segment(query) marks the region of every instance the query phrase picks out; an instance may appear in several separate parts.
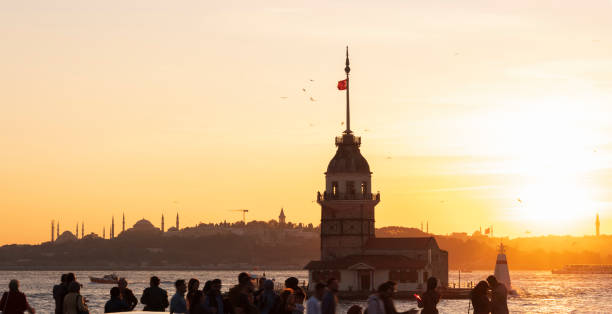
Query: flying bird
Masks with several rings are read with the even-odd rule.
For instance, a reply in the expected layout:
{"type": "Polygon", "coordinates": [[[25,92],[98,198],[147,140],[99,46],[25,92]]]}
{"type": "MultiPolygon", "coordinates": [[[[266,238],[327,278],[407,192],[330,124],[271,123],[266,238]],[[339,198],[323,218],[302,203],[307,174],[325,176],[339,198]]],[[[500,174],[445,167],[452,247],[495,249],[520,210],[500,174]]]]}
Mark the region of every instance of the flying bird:
{"type": "Polygon", "coordinates": [[[316,100],[312,97],[310,97],[310,101],[315,102],[316,100]]]}
{"type": "Polygon", "coordinates": [[[283,99],[287,99],[289,97],[285,96],[282,96],[279,98],[283,99]]]}
{"type": "Polygon", "coordinates": [[[301,89],[303,90],[301,91],[306,92],[306,89],[304,88],[301,89]]]}
{"type": "Polygon", "coordinates": [[[344,121],[343,122],[342,120],[341,125],[344,125],[344,121]]]}
{"type": "Polygon", "coordinates": [[[314,82],[314,80],[313,79],[309,79],[310,82],[314,82]]]}

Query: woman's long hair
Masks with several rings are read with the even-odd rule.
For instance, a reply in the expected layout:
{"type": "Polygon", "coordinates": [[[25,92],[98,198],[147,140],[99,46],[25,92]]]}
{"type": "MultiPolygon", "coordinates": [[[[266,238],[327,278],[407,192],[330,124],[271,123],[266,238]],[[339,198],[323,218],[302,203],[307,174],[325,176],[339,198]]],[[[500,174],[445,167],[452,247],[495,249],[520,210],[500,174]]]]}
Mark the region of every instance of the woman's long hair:
{"type": "Polygon", "coordinates": [[[432,291],[436,289],[437,285],[437,278],[433,277],[429,277],[427,281],[427,289],[428,291],[432,291]]]}
{"type": "Polygon", "coordinates": [[[11,279],[8,286],[10,292],[18,292],[19,290],[19,281],[15,279],[11,279]]]}
{"type": "Polygon", "coordinates": [[[476,296],[486,295],[489,287],[487,282],[485,281],[481,281],[472,289],[471,293],[472,297],[478,297],[476,296]]]}

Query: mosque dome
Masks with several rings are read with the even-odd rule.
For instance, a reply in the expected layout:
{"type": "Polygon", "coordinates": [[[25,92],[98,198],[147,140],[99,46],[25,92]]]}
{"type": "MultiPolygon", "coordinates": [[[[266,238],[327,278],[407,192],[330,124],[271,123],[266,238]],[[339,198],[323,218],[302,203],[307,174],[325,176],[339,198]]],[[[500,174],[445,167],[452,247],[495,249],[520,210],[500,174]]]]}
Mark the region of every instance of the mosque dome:
{"type": "Polygon", "coordinates": [[[77,238],[72,232],[68,231],[64,231],[56,240],[57,243],[63,243],[70,242],[78,240],[77,238]]]}
{"type": "Polygon", "coordinates": [[[89,234],[84,236],[82,239],[85,240],[90,240],[103,239],[100,236],[95,233],[94,234],[93,232],[89,234]]]}
{"type": "Polygon", "coordinates": [[[133,225],[133,229],[138,230],[151,230],[156,229],[152,223],[145,219],[142,219],[138,221],[133,225]]]}
{"type": "Polygon", "coordinates": [[[336,138],[336,145],[338,148],[336,153],[329,163],[327,170],[327,174],[342,173],[350,173],[371,174],[368,162],[362,155],[359,149],[362,139],[351,134],[345,134],[342,136],[336,138]]]}

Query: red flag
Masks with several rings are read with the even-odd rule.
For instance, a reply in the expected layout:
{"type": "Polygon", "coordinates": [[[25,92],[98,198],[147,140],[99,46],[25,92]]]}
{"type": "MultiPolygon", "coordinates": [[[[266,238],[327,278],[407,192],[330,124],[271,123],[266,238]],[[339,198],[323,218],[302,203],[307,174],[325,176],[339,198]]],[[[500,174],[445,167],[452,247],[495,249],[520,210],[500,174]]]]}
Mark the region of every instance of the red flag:
{"type": "Polygon", "coordinates": [[[337,88],[340,90],[346,90],[347,86],[347,81],[346,79],[344,80],[338,81],[337,88]]]}
{"type": "Polygon", "coordinates": [[[486,228],[485,230],[485,234],[489,234],[490,232],[490,228],[486,228]]]}

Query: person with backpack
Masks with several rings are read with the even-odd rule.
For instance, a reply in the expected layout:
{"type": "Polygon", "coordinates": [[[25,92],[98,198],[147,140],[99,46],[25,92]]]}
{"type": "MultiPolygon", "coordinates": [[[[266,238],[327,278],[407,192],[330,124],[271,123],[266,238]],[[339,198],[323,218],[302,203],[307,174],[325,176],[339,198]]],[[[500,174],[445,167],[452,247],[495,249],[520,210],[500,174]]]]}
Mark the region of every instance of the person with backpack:
{"type": "Polygon", "coordinates": [[[12,280],[11,279],[8,286],[10,291],[4,293],[0,301],[0,311],[5,314],[22,314],[26,311],[32,314],[35,314],[35,309],[31,307],[27,301],[25,294],[19,291],[19,281],[15,279],[12,280]]]}
{"type": "Polygon", "coordinates": [[[89,310],[86,304],[86,300],[80,293],[81,284],[73,280],[68,287],[68,292],[65,296],[63,302],[63,314],[88,314],[89,310]]]}

